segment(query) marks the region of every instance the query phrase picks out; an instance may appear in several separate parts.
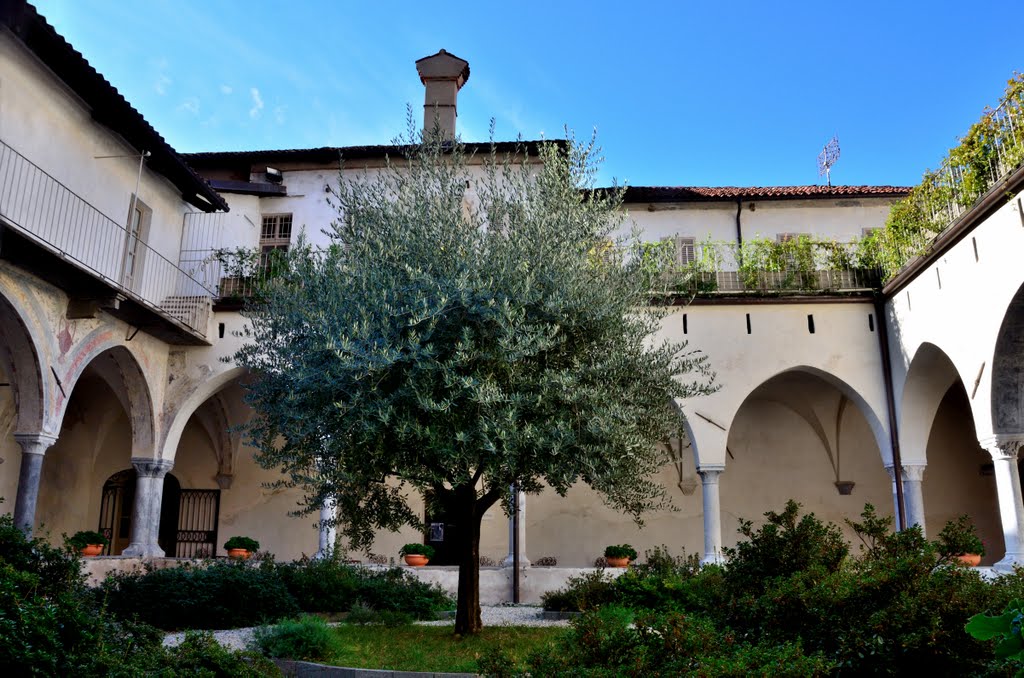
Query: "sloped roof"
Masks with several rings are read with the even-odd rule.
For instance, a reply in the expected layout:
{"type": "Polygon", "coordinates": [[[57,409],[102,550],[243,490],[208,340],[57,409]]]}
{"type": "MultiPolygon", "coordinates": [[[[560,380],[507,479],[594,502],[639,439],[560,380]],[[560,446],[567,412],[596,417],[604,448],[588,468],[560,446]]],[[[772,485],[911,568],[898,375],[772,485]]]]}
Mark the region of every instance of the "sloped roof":
{"type": "Polygon", "coordinates": [[[87,104],[94,120],[116,132],[139,151],[148,151],[152,154],[146,164],[149,169],[166,177],[182,192],[182,198],[201,210],[208,211],[229,209],[223,198],[202,178],[187,163],[123,96],[114,86],[110,83],[41,16],[33,6],[24,0],[0,0],[0,26],[6,26],[16,38],[87,104]]]}
{"type": "MultiPolygon", "coordinates": [[[[402,156],[410,147],[401,145],[370,145],[339,147],[331,146],[311,148],[233,151],[200,152],[183,154],[190,164],[200,168],[211,168],[226,164],[245,163],[249,164],[283,162],[326,164],[337,164],[340,158],[352,160],[402,156]]],[[[513,153],[523,148],[531,155],[537,155],[539,147],[546,143],[565,144],[563,140],[546,141],[494,142],[495,151],[500,154],[513,153]]],[[[464,143],[466,153],[490,153],[491,146],[490,142],[464,143]]]]}
{"type": "Polygon", "coordinates": [[[668,202],[733,201],[739,199],[812,199],[878,197],[902,198],[910,191],[910,187],[881,185],[839,186],[803,185],[805,186],[765,186],[743,187],[729,186],[713,187],[691,186],[630,186],[625,189],[624,203],[652,202],[668,202]]]}

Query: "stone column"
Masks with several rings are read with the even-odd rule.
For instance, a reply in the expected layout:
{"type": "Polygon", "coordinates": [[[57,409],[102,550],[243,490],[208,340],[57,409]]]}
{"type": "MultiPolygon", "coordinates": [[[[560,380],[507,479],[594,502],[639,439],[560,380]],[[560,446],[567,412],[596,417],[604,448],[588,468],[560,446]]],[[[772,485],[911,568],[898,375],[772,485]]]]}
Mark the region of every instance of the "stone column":
{"type": "Polygon", "coordinates": [[[166,554],[158,545],[159,526],[161,514],[163,483],[165,477],[174,464],[171,460],[144,458],[132,458],[131,462],[136,471],[136,486],[131,527],[131,539],[129,546],[125,548],[122,555],[148,558],[155,557],[162,557],[166,554]]]}
{"type": "Polygon", "coordinates": [[[333,498],[329,498],[325,502],[320,511],[320,519],[318,551],[313,558],[319,559],[330,558],[333,554],[336,547],[336,537],[335,512],[336,504],[333,498]]]}
{"type": "Polygon", "coordinates": [[[719,480],[721,474],[724,470],[724,465],[702,465],[697,468],[702,480],[704,535],[704,556],[701,561],[702,564],[713,564],[723,562],[719,480]]]}
{"type": "Polygon", "coordinates": [[[45,434],[15,434],[14,438],[22,448],[21,464],[14,513],[15,525],[21,529],[25,534],[30,536],[34,527],[40,480],[43,461],[46,450],[56,442],[57,437],[45,434]]]}
{"type": "MultiPolygon", "coordinates": [[[[526,494],[523,492],[518,492],[518,528],[519,568],[529,567],[530,563],[526,556],[526,533],[525,512],[526,494]]],[[[509,515],[509,523],[508,554],[502,562],[502,567],[512,567],[514,562],[515,536],[515,527],[516,523],[513,515],[509,515]]],[[[514,494],[515,490],[513,485],[512,491],[514,494]]]]}
{"type": "Polygon", "coordinates": [[[900,515],[902,510],[899,501],[896,484],[896,475],[894,466],[890,465],[885,466],[887,472],[890,477],[892,490],[891,489],[894,507],[894,524],[898,530],[899,529],[900,521],[900,515]]]}
{"type": "Polygon", "coordinates": [[[978,441],[988,450],[993,459],[1000,514],[1006,551],[1005,556],[993,566],[1000,571],[1011,571],[1015,565],[1024,565],[1024,501],[1017,464],[1018,455],[1024,443],[1024,439],[997,436],[978,441]]]}
{"type": "MultiPolygon", "coordinates": [[[[916,463],[903,464],[903,502],[906,506],[906,526],[915,525],[921,525],[921,533],[925,533],[925,496],[921,489],[924,481],[926,464],[916,463]]],[[[900,508],[896,493],[896,470],[891,466],[885,466],[893,483],[893,504],[896,508],[896,525],[899,526],[899,514],[900,508]]]]}

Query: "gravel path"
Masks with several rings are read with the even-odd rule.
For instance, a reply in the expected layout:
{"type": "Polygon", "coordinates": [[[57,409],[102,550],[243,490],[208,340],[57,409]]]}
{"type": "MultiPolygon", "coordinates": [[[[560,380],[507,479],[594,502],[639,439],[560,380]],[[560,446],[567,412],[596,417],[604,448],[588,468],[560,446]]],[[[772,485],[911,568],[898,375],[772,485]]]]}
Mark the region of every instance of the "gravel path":
{"type": "MultiPolygon", "coordinates": [[[[484,626],[568,626],[568,620],[552,621],[539,619],[542,608],[535,606],[527,606],[501,605],[499,606],[481,606],[481,615],[484,626]]],[[[229,649],[244,649],[253,637],[254,627],[228,630],[214,631],[214,636],[219,643],[229,649]]],[[[168,633],[164,639],[164,645],[170,647],[178,645],[184,638],[184,632],[168,633]]],[[[454,624],[454,618],[436,621],[416,622],[416,624],[431,626],[450,626],[454,624]]]]}

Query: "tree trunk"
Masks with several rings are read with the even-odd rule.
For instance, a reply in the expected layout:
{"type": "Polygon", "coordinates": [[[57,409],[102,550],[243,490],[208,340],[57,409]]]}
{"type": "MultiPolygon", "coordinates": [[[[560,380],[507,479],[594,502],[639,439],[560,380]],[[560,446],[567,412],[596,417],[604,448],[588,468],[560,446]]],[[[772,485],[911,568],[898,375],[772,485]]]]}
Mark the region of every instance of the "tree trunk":
{"type": "Polygon", "coordinates": [[[465,529],[460,529],[459,560],[459,575],[455,633],[461,635],[478,633],[483,627],[481,618],[479,588],[479,549],[481,516],[477,514],[478,508],[474,488],[470,488],[468,492],[455,492],[461,497],[459,515],[464,517],[465,529]]]}

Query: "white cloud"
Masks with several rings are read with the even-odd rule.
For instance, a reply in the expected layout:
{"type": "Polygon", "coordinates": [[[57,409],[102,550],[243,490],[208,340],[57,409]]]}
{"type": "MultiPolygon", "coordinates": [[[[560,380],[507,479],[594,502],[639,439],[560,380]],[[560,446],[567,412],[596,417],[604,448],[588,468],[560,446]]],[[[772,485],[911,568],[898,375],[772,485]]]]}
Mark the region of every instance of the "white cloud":
{"type": "Polygon", "coordinates": [[[192,96],[193,97],[188,97],[178,106],[178,110],[187,112],[196,116],[199,112],[200,106],[200,101],[198,97],[192,96]]]}
{"type": "Polygon", "coordinates": [[[160,95],[165,95],[167,91],[167,87],[173,82],[171,78],[164,74],[160,74],[154,84],[154,90],[160,95]]]}
{"type": "Polygon", "coordinates": [[[253,86],[250,90],[253,105],[249,112],[249,116],[254,119],[258,117],[264,107],[264,103],[262,99],[259,90],[253,86]]]}
{"type": "Polygon", "coordinates": [[[220,89],[221,93],[225,95],[229,95],[233,92],[233,88],[229,85],[225,84],[221,84],[220,89]]]}
{"type": "Polygon", "coordinates": [[[280,125],[285,123],[285,118],[286,106],[278,106],[273,109],[274,118],[276,123],[280,125]]]}

